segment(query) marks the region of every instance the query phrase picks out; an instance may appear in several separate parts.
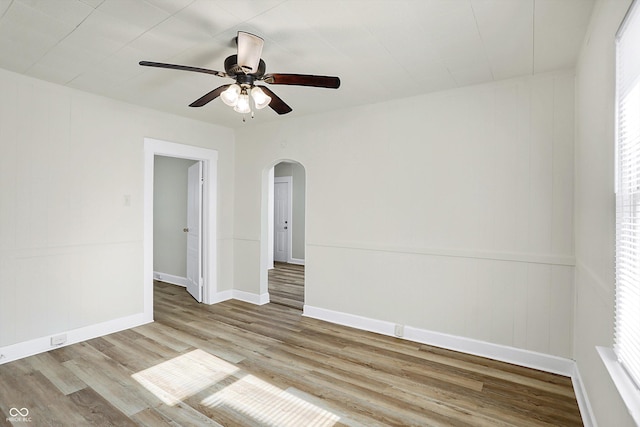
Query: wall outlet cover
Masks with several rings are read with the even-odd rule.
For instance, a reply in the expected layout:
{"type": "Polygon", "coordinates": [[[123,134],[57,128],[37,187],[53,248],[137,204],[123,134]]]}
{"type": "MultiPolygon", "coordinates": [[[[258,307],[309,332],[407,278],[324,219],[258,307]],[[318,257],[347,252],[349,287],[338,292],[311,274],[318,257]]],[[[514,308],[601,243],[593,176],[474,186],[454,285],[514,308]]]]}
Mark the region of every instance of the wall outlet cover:
{"type": "Polygon", "coordinates": [[[60,335],[51,337],[51,346],[58,346],[62,345],[67,342],[67,338],[66,334],[64,334],[60,335]]]}
{"type": "Polygon", "coordinates": [[[404,333],[404,325],[402,325],[396,324],[394,328],[394,335],[398,337],[403,337],[404,333]]]}

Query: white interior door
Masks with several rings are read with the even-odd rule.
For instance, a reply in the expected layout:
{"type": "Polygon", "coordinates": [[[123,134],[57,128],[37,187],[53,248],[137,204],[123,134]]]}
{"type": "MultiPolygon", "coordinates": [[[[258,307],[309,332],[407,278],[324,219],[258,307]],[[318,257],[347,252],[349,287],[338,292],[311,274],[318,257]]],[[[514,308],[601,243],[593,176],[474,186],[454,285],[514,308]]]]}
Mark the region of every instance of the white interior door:
{"type": "Polygon", "coordinates": [[[287,262],[289,251],[289,233],[290,229],[289,218],[289,182],[274,182],[274,261],[287,262]]]}
{"type": "Polygon", "coordinates": [[[202,162],[199,161],[188,168],[187,210],[187,228],[184,230],[187,234],[187,290],[198,302],[202,302],[202,264],[201,260],[202,242],[202,187],[203,183],[202,174],[202,162]]]}

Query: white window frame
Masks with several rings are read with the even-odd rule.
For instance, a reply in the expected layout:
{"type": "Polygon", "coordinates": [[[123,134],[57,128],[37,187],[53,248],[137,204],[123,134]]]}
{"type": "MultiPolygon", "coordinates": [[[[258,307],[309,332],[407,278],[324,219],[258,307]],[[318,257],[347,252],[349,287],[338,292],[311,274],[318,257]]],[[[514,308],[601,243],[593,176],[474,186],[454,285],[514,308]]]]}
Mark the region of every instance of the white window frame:
{"type": "Polygon", "coordinates": [[[640,261],[640,254],[634,254],[630,246],[640,243],[640,231],[628,233],[621,224],[630,225],[640,220],[640,214],[636,214],[640,208],[640,200],[637,196],[639,184],[628,176],[640,172],[640,165],[633,162],[640,160],[640,156],[629,155],[629,131],[637,128],[640,132],[640,116],[636,123],[625,121],[625,129],[621,129],[621,123],[629,117],[629,110],[633,111],[633,104],[628,98],[633,92],[640,89],[640,63],[628,58],[640,58],[640,1],[634,0],[621,24],[616,36],[616,93],[615,97],[616,155],[615,167],[616,199],[616,310],[614,348],[596,347],[611,377],[636,424],[640,425],[640,371],[637,363],[640,359],[640,348],[637,334],[631,331],[640,329],[640,326],[630,313],[640,312],[640,303],[635,302],[630,292],[637,292],[640,287],[636,280],[628,278],[637,274],[640,261]],[[635,306],[631,311],[623,307],[635,306]]]}

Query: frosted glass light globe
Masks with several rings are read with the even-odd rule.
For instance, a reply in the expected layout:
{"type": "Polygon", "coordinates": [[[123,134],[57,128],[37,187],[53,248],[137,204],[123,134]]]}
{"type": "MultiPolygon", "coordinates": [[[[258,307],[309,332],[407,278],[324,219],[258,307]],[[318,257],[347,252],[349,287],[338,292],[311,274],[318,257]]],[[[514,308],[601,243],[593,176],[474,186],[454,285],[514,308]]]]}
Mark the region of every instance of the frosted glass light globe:
{"type": "Polygon", "coordinates": [[[238,98],[237,103],[234,108],[234,111],[245,114],[250,112],[251,111],[249,103],[249,98],[248,94],[244,93],[241,93],[238,98]]]}
{"type": "Polygon", "coordinates": [[[221,99],[225,104],[230,106],[235,107],[238,102],[241,89],[239,85],[235,84],[232,84],[224,91],[220,94],[221,99]]]}
{"type": "Polygon", "coordinates": [[[265,94],[263,90],[258,87],[254,87],[251,91],[251,95],[254,101],[256,108],[259,109],[265,108],[270,103],[272,98],[265,94]]]}

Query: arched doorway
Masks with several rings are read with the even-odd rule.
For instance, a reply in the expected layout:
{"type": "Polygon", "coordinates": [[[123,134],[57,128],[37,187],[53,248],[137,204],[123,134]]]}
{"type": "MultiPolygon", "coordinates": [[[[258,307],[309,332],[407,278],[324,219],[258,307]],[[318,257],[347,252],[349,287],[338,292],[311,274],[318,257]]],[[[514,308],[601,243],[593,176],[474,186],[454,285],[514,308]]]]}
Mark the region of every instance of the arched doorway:
{"type": "Polygon", "coordinates": [[[270,302],[302,310],[304,305],[304,288],[305,246],[306,172],[304,167],[298,162],[287,160],[277,162],[267,173],[267,217],[266,224],[268,229],[267,238],[267,255],[266,270],[267,286],[270,302]]]}

